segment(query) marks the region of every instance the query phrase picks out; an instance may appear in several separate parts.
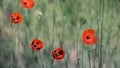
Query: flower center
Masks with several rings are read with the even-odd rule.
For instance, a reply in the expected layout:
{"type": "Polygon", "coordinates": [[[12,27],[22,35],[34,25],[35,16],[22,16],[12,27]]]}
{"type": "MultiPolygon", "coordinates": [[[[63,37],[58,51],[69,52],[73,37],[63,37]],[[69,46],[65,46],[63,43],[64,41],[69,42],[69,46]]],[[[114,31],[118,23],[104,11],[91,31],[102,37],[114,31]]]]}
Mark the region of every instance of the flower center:
{"type": "Polygon", "coordinates": [[[35,47],[33,48],[37,48],[38,45],[36,44],[32,45],[35,47]]]}
{"type": "Polygon", "coordinates": [[[90,36],[89,35],[85,38],[90,39],[90,36]]]}
{"type": "Polygon", "coordinates": [[[25,2],[23,3],[26,5],[29,3],[25,2]]]}
{"type": "Polygon", "coordinates": [[[62,54],[64,53],[61,51],[55,54],[56,58],[57,57],[62,54]]]}

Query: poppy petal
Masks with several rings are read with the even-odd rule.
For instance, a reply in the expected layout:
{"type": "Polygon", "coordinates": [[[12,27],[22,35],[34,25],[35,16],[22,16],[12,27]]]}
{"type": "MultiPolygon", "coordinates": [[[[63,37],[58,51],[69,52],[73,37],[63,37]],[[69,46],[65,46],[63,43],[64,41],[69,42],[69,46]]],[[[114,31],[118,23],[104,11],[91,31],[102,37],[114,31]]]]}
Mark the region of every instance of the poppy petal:
{"type": "Polygon", "coordinates": [[[21,0],[22,6],[29,9],[34,7],[35,3],[35,1],[33,0],[21,0]]]}
{"type": "Polygon", "coordinates": [[[92,44],[96,44],[98,39],[98,38],[93,35],[95,35],[95,31],[92,29],[87,29],[89,30],[85,30],[82,37],[84,43],[86,43],[88,45],[92,44]]]}
{"type": "Polygon", "coordinates": [[[55,49],[52,53],[53,57],[56,61],[63,59],[65,54],[64,50],[60,48],[55,49]]]}
{"type": "Polygon", "coordinates": [[[22,22],[23,18],[22,20],[22,15],[20,13],[16,12],[15,12],[11,14],[10,19],[12,23],[17,24],[21,22],[22,22]]]}
{"type": "Polygon", "coordinates": [[[92,41],[92,44],[96,44],[98,42],[98,38],[96,37],[94,37],[92,41]]]}
{"type": "Polygon", "coordinates": [[[32,49],[36,51],[41,49],[42,47],[43,49],[43,45],[44,45],[42,41],[38,39],[35,39],[31,42],[30,46],[32,49]]]}

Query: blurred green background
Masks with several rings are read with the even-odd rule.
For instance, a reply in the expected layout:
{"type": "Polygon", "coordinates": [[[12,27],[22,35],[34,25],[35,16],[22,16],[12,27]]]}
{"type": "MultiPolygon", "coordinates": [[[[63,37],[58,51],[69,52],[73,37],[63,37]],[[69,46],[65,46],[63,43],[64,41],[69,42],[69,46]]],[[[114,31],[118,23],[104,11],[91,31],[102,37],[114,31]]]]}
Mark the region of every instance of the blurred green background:
{"type": "MultiPolygon", "coordinates": [[[[77,37],[78,37],[79,49],[79,56],[81,60],[82,58],[81,54],[82,48],[82,35],[84,31],[85,30],[91,28],[98,32],[101,30],[97,31],[98,27],[98,26],[101,27],[101,8],[102,4],[101,0],[35,0],[35,4],[34,8],[30,9],[27,9],[22,6],[20,0],[0,0],[0,68],[49,68],[68,68],[75,68],[76,62],[77,39],[77,37]],[[51,65],[51,59],[53,59],[52,55],[51,54],[52,50],[60,46],[63,45],[63,49],[65,50],[66,54],[65,58],[58,63],[58,62],[54,61],[53,66],[53,67],[51,65]],[[33,52],[29,45],[34,38],[38,38],[44,42],[44,48],[39,51],[35,51],[33,54],[33,52]],[[13,24],[12,27],[9,19],[10,15],[14,12],[18,12],[22,14],[23,18],[23,22],[16,25],[13,24]],[[79,30],[79,27],[82,22],[81,23],[81,18],[85,20],[87,23],[82,26],[79,30]],[[79,31],[79,36],[78,36],[77,35],[78,29],[79,31]]],[[[119,37],[120,33],[120,0],[104,0],[104,7],[103,30],[103,54],[106,50],[106,54],[105,59],[103,64],[103,68],[120,68],[120,64],[119,66],[120,60],[120,41],[119,37]]],[[[84,68],[89,68],[88,61],[87,53],[85,51],[84,56],[84,68]]],[[[102,37],[98,35],[99,39],[102,37]]],[[[90,46],[94,48],[95,45],[90,46]]],[[[92,65],[92,61],[91,59],[91,63],[92,65]]]]}

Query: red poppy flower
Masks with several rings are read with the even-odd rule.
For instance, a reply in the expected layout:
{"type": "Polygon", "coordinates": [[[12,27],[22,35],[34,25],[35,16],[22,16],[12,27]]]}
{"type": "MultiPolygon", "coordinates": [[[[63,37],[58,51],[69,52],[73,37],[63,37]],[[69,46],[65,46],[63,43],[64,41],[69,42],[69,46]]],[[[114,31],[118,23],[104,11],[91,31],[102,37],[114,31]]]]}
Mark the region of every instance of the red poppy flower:
{"type": "Polygon", "coordinates": [[[29,9],[34,7],[35,3],[35,1],[33,0],[21,0],[22,6],[26,8],[30,8],[29,9]]]}
{"type": "Polygon", "coordinates": [[[36,51],[41,49],[42,47],[43,49],[43,42],[42,41],[38,39],[34,39],[30,45],[32,49],[36,51]]]}
{"type": "Polygon", "coordinates": [[[22,22],[23,18],[22,20],[22,15],[20,13],[16,12],[14,12],[10,17],[10,21],[11,19],[12,23],[17,24],[21,22],[22,22]]]}
{"type": "Polygon", "coordinates": [[[87,29],[89,30],[85,30],[83,34],[83,39],[84,43],[86,43],[88,45],[92,44],[96,44],[98,40],[98,39],[95,35],[95,31],[92,29],[87,29]]]}
{"type": "Polygon", "coordinates": [[[63,59],[65,55],[65,53],[63,49],[62,48],[58,48],[52,52],[52,54],[55,60],[56,59],[57,61],[63,59]]]}

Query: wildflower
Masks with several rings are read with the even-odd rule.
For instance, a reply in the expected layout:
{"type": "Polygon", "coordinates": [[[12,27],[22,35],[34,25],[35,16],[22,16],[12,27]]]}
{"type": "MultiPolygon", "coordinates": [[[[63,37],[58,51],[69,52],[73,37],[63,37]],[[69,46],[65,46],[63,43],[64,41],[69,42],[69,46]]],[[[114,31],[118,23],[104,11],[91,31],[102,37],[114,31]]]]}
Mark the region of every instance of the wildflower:
{"type": "Polygon", "coordinates": [[[36,51],[42,49],[43,47],[43,42],[42,41],[38,39],[34,39],[30,45],[32,49],[36,51]]]}
{"type": "Polygon", "coordinates": [[[29,9],[34,7],[35,3],[35,1],[33,0],[21,0],[22,6],[29,9]]]}
{"type": "Polygon", "coordinates": [[[83,34],[83,42],[87,44],[88,45],[92,44],[96,44],[98,41],[98,39],[95,35],[95,31],[92,29],[87,29],[89,30],[85,30],[83,34]]]}
{"type": "Polygon", "coordinates": [[[11,22],[15,24],[17,24],[21,22],[22,22],[23,18],[22,20],[22,15],[20,13],[16,12],[14,12],[10,17],[11,22]]]}
{"type": "Polygon", "coordinates": [[[55,49],[52,53],[52,54],[55,60],[56,59],[57,61],[63,59],[65,55],[65,53],[63,49],[62,48],[59,48],[55,49]]]}

